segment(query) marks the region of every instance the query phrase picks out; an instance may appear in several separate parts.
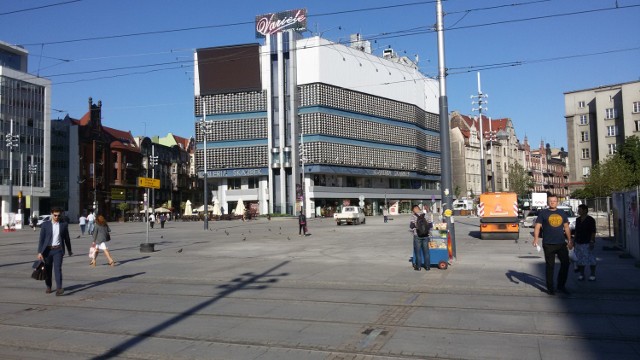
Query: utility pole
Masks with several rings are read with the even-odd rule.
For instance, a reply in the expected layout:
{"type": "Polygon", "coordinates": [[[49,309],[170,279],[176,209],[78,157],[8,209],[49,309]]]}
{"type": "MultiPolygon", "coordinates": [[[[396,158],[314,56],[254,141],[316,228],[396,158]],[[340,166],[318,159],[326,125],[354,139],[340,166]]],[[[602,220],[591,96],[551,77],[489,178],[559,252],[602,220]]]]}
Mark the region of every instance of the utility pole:
{"type": "Polygon", "coordinates": [[[299,152],[301,167],[301,195],[302,199],[301,208],[301,212],[306,216],[310,214],[307,214],[305,205],[306,201],[305,196],[306,198],[305,179],[305,169],[304,169],[306,157],[305,156],[304,144],[303,141],[302,126],[300,126],[300,135],[299,152]]]}
{"type": "MultiPolygon", "coordinates": [[[[12,214],[13,189],[13,156],[14,148],[19,147],[19,136],[13,134],[14,126],[14,121],[15,120],[11,119],[10,128],[10,133],[5,135],[6,142],[9,152],[9,193],[8,210],[8,214],[12,214]]],[[[8,218],[7,221],[8,224],[8,218]]]]}
{"type": "Polygon", "coordinates": [[[204,162],[203,167],[203,178],[204,182],[203,186],[204,190],[203,196],[205,217],[204,218],[204,230],[209,230],[208,221],[208,183],[207,151],[207,138],[208,134],[212,131],[212,124],[206,121],[206,111],[205,100],[202,96],[202,121],[200,124],[201,130],[203,133],[203,148],[204,152],[203,157],[204,162]]]}
{"type": "MultiPolygon", "coordinates": [[[[152,144],[152,154],[149,160],[152,170],[152,178],[155,179],[155,167],[157,166],[158,162],[158,158],[155,154],[155,144],[152,144]]],[[[151,190],[152,201],[151,199],[152,208],[151,206],[152,212],[153,213],[155,217],[155,188],[151,190]]]]}
{"type": "Polygon", "coordinates": [[[30,175],[30,206],[31,206],[30,211],[30,215],[32,218],[34,214],[33,209],[33,189],[34,175],[36,174],[37,170],[37,166],[34,162],[34,155],[31,155],[31,162],[29,166],[28,164],[28,171],[30,175]]]}
{"type": "Polygon", "coordinates": [[[481,146],[480,153],[481,187],[481,194],[486,191],[486,183],[487,179],[486,175],[485,152],[485,147],[483,127],[482,111],[488,109],[484,104],[488,103],[488,101],[484,99],[488,98],[488,95],[482,93],[481,88],[480,74],[478,71],[477,75],[478,89],[478,96],[471,96],[472,99],[477,99],[477,101],[472,101],[472,104],[477,104],[479,108],[473,108],[472,111],[478,111],[479,115],[478,117],[479,121],[479,135],[481,146]]]}
{"type": "Polygon", "coordinates": [[[492,192],[495,192],[495,180],[494,163],[494,159],[493,144],[495,140],[496,136],[495,132],[492,129],[492,120],[490,116],[489,118],[489,131],[487,135],[487,137],[489,141],[490,148],[491,166],[491,186],[492,192]]]}
{"type": "MultiPolygon", "coordinates": [[[[452,178],[451,159],[450,130],[448,110],[448,101],[446,91],[446,72],[444,46],[444,30],[442,0],[437,0],[436,6],[437,18],[436,29],[437,33],[439,80],[439,108],[440,130],[441,159],[442,179],[442,188],[443,210],[452,211],[453,194],[452,193],[452,178]]],[[[456,257],[455,225],[452,216],[445,216],[451,239],[452,253],[454,260],[456,257]]]]}

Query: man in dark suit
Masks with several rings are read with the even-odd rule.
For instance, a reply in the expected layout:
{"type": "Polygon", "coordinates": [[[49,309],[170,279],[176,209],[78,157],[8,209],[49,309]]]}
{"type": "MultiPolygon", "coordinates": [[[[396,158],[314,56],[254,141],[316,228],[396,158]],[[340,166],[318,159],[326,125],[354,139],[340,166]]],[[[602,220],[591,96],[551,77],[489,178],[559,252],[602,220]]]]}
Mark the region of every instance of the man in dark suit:
{"type": "Polygon", "coordinates": [[[56,296],[60,296],[64,294],[64,289],[62,286],[62,264],[65,251],[65,244],[71,253],[70,235],[68,229],[68,223],[61,221],[62,212],[60,208],[53,208],[51,214],[51,221],[42,222],[40,233],[37,258],[42,261],[45,261],[45,269],[47,276],[45,280],[47,294],[51,293],[52,279],[52,269],[54,273],[57,287],[56,292],[56,296]]]}

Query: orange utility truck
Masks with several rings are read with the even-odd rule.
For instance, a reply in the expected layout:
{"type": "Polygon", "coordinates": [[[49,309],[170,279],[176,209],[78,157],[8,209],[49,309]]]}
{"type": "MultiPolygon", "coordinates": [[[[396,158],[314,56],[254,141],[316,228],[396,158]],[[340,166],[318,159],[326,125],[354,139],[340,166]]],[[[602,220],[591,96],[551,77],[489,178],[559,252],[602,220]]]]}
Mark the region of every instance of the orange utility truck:
{"type": "Polygon", "coordinates": [[[480,235],[481,239],[510,240],[518,240],[519,236],[519,228],[518,209],[517,194],[512,192],[488,192],[480,195],[480,199],[477,210],[478,215],[480,218],[480,235]]]}

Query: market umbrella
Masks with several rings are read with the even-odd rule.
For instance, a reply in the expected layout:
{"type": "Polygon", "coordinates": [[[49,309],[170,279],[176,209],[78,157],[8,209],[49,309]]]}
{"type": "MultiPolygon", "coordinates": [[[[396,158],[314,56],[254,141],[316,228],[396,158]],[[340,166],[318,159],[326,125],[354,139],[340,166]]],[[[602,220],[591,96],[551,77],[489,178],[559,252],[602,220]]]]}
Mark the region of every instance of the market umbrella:
{"type": "Polygon", "coordinates": [[[213,215],[219,216],[221,215],[221,211],[219,199],[218,201],[217,197],[214,201],[213,210],[213,215]]]}
{"type": "Polygon", "coordinates": [[[185,209],[184,214],[185,216],[189,216],[193,214],[192,203],[191,204],[190,200],[187,200],[185,204],[185,209]]]}
{"type": "Polygon", "coordinates": [[[172,212],[168,209],[163,207],[159,207],[155,209],[155,213],[169,213],[172,212]]]}
{"type": "Polygon", "coordinates": [[[240,198],[237,203],[237,205],[235,209],[235,215],[243,215],[245,211],[245,208],[242,199],[240,198]]]}

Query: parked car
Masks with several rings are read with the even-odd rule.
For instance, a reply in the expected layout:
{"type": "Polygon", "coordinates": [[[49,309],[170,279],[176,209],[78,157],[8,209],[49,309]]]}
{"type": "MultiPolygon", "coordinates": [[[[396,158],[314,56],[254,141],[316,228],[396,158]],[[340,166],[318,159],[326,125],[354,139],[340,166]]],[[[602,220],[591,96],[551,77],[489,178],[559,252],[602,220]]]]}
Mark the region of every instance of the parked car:
{"type": "Polygon", "coordinates": [[[573,210],[570,206],[561,206],[563,205],[556,207],[560,210],[564,210],[567,215],[569,222],[570,229],[572,233],[575,231],[576,221],[577,217],[573,210]]]}
{"type": "Polygon", "coordinates": [[[40,227],[41,226],[43,222],[52,220],[51,219],[51,215],[41,215],[40,217],[39,215],[36,225],[36,227],[40,227]]]}
{"type": "Polygon", "coordinates": [[[523,222],[523,226],[526,227],[534,227],[536,219],[538,214],[538,210],[534,209],[535,210],[530,210],[524,218],[523,222]]]}
{"type": "Polygon", "coordinates": [[[349,224],[365,224],[366,221],[364,213],[362,209],[356,206],[345,206],[340,213],[334,214],[334,218],[338,226],[344,224],[342,223],[349,224]]]}

